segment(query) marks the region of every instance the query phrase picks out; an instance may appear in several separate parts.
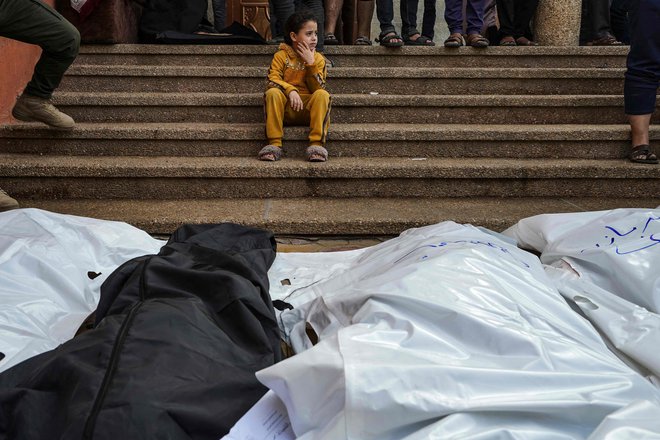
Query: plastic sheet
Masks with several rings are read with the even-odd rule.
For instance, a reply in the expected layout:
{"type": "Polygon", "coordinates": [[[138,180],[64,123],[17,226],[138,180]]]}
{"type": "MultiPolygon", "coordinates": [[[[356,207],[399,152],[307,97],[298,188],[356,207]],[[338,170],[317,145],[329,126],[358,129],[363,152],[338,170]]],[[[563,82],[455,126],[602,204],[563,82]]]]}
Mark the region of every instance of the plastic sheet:
{"type": "Polygon", "coordinates": [[[35,209],[22,209],[0,213],[0,350],[5,356],[0,362],[0,372],[24,360],[53,348],[73,337],[77,329],[96,307],[99,299],[100,286],[108,275],[117,267],[129,259],[142,255],[156,253],[164,243],[151,237],[147,233],[125,223],[106,221],[52,213],[35,209]]]}
{"type": "Polygon", "coordinates": [[[449,222],[405,232],[398,238],[368,249],[332,254],[279,254],[270,272],[272,296],[297,306],[280,314],[281,328],[298,354],[256,374],[285,403],[295,434],[301,439],[511,439],[561,439],[612,438],[613,432],[657,425],[649,408],[660,408],[660,391],[611,353],[593,327],[564,302],[536,257],[478,229],[449,222]],[[320,340],[312,345],[309,326],[320,340]],[[623,419],[617,411],[628,411],[623,419]]]}
{"type": "Polygon", "coordinates": [[[522,247],[531,248],[541,253],[541,261],[549,265],[545,268],[562,295],[577,305],[588,318],[609,340],[614,347],[637,362],[642,369],[646,369],[651,379],[657,383],[660,374],[660,314],[660,210],[632,209],[618,209],[610,211],[541,215],[524,219],[503,233],[516,239],[522,247]]]}

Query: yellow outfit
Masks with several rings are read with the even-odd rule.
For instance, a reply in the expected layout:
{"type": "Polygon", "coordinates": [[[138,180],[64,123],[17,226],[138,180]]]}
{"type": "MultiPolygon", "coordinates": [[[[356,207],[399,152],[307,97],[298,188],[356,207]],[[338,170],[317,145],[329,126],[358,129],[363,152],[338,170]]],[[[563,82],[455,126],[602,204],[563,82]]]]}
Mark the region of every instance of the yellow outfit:
{"type": "Polygon", "coordinates": [[[325,59],[319,52],[314,53],[314,64],[308,65],[299,58],[291,46],[282,43],[273,58],[268,75],[268,85],[264,96],[266,120],[266,134],[269,144],[282,147],[283,125],[309,125],[310,129],[309,138],[309,146],[324,146],[326,139],[327,131],[329,126],[330,96],[325,89],[327,74],[325,59]],[[297,112],[290,107],[288,95],[293,91],[297,91],[302,99],[304,109],[297,112]]]}

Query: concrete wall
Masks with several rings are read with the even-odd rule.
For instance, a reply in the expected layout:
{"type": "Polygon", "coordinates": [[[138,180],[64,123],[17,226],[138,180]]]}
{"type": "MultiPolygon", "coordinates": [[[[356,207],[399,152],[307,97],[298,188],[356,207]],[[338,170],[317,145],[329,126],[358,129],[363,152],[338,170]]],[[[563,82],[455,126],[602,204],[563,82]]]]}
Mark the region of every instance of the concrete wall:
{"type": "MultiPolygon", "coordinates": [[[[13,122],[10,115],[17,96],[20,94],[31,77],[33,69],[40,55],[41,51],[39,47],[18,42],[0,37],[0,77],[0,124],[13,122]]],[[[52,6],[55,0],[44,0],[52,6]]]]}

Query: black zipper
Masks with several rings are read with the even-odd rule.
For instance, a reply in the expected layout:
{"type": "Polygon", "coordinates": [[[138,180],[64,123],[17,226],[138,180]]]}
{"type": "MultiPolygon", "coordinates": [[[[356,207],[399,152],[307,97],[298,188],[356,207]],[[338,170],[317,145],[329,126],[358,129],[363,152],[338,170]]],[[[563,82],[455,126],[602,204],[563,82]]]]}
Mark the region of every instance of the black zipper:
{"type": "Polygon", "coordinates": [[[112,350],[109,364],[105,374],[100,388],[84,427],[83,436],[83,440],[91,440],[93,437],[96,421],[102,405],[110,386],[118,365],[119,361],[120,352],[135,315],[144,302],[146,290],[146,268],[151,259],[150,257],[144,264],[142,268],[139,291],[139,302],[133,305],[122,325],[112,350]]]}

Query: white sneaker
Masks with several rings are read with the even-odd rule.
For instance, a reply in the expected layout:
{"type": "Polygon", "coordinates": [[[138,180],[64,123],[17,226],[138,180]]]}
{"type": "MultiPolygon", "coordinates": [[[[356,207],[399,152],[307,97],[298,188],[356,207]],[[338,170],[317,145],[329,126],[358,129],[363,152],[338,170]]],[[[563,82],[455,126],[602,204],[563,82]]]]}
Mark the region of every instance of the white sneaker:
{"type": "Polygon", "coordinates": [[[5,211],[12,209],[18,208],[19,207],[19,203],[14,199],[7,194],[4,190],[0,189],[0,212],[5,211]]]}
{"type": "Polygon", "coordinates": [[[76,123],[71,117],[60,111],[47,99],[29,95],[23,94],[18,99],[12,111],[13,117],[21,121],[29,122],[34,121],[42,122],[52,127],[63,129],[72,129],[76,123]]]}

